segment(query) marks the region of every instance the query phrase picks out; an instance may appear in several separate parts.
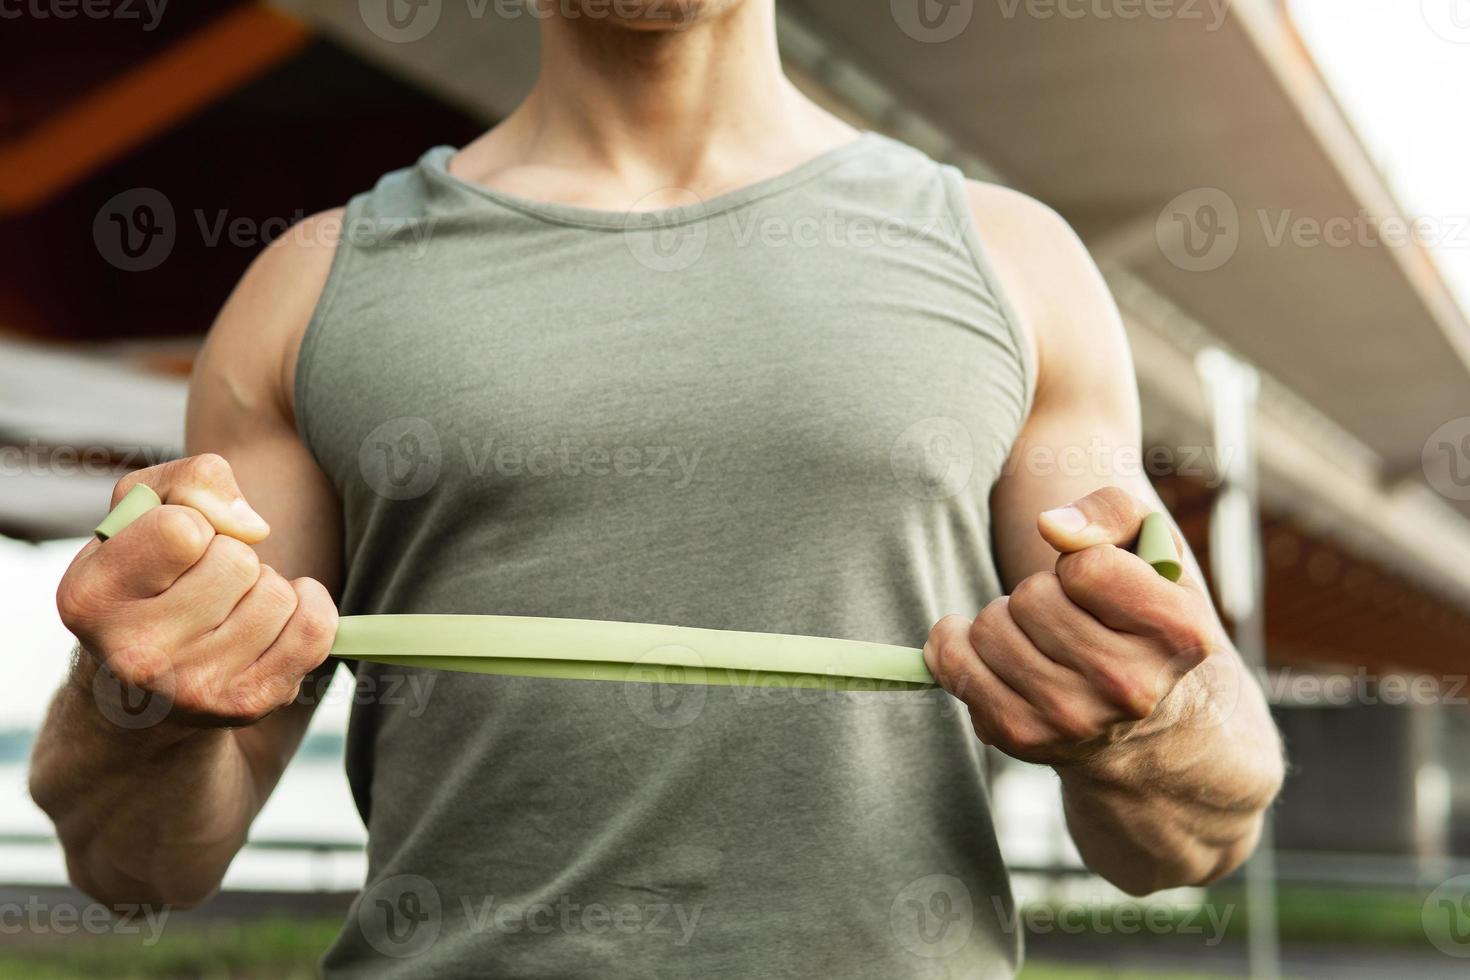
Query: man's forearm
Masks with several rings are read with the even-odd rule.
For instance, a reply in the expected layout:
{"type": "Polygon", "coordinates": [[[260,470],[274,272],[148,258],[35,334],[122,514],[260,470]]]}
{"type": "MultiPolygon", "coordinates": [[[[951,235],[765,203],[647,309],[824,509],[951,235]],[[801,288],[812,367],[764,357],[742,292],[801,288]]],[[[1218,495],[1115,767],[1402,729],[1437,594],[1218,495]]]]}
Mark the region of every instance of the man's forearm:
{"type": "Polygon", "coordinates": [[[1085,762],[1058,767],[1069,828],[1087,865],[1126,891],[1142,895],[1166,887],[1209,883],[1234,869],[1248,857],[1259,837],[1263,816],[1283,781],[1283,760],[1279,740],[1260,691],[1234,652],[1222,651],[1182,681],[1160,707],[1158,720],[1146,723],[1151,729],[1085,762]]]}
{"type": "Polygon", "coordinates": [[[232,730],[187,728],[168,720],[134,730],[112,723],[99,707],[98,698],[108,697],[108,685],[93,686],[97,668],[90,656],[81,652],[67,682],[56,695],[37,741],[30,776],[32,797],[55,822],[75,884],[101,900],[189,906],[211,895],[242,842],[256,808],[256,793],[248,762],[232,730]]]}

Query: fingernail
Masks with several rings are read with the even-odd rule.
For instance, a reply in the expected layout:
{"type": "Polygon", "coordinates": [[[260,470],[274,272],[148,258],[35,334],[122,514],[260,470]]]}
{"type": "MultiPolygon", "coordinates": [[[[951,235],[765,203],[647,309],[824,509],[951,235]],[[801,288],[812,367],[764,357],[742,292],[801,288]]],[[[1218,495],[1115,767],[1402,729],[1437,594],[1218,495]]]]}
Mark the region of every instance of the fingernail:
{"type": "Polygon", "coordinates": [[[1085,514],[1073,505],[1046,511],[1043,516],[1058,529],[1070,533],[1076,533],[1082,531],[1089,523],[1085,514]]]}
{"type": "Polygon", "coordinates": [[[267,523],[258,513],[253,510],[243,498],[237,498],[229,505],[230,513],[243,524],[260,531],[269,532],[269,527],[267,523]]]}

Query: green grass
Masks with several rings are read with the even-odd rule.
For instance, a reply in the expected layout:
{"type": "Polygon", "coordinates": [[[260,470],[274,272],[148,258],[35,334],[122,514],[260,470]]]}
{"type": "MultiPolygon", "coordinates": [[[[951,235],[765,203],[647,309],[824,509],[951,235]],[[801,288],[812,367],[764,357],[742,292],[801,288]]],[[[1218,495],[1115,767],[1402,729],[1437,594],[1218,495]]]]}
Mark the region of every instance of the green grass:
{"type": "MultiPolygon", "coordinates": [[[[168,923],[155,946],[143,946],[143,935],[6,937],[0,948],[0,980],[312,980],[319,959],[336,935],[342,920],[335,918],[271,918],[232,923],[168,923]]],[[[1282,938],[1288,942],[1324,942],[1391,947],[1427,945],[1420,915],[1422,896],[1406,892],[1348,892],[1292,888],[1279,895],[1282,938]]],[[[1185,973],[1050,963],[1043,960],[1026,964],[1021,980],[1219,980],[1207,973],[1185,973]]],[[[1242,938],[1247,915],[1238,891],[1212,890],[1208,900],[1219,907],[1234,906],[1225,933],[1229,940],[1242,938]]],[[[1176,941],[1199,942],[1199,936],[1186,937],[1165,931],[1099,935],[1093,941],[1125,946],[1176,941]]],[[[1105,912],[1098,921],[1113,922],[1105,912]]]]}
{"type": "MultiPolygon", "coordinates": [[[[1325,942],[1374,946],[1425,946],[1428,942],[1422,918],[1423,894],[1406,891],[1352,891],[1300,888],[1283,889],[1278,896],[1280,931],[1284,940],[1299,942],[1325,942]]],[[[1246,921],[1244,904],[1238,892],[1218,890],[1211,894],[1211,901],[1241,903],[1226,934],[1242,937],[1246,921]]]]}
{"type": "Polygon", "coordinates": [[[166,929],[153,947],[143,945],[143,936],[48,936],[0,947],[0,980],[264,980],[310,980],[316,976],[316,963],[336,934],[342,922],[335,918],[328,920],[265,919],[243,923],[223,923],[166,929]]]}
{"type": "MultiPolygon", "coordinates": [[[[1278,925],[1283,942],[1348,944],[1381,947],[1424,946],[1427,942],[1421,915],[1423,896],[1415,892],[1374,890],[1354,891],[1292,887],[1278,892],[1278,925]]],[[[1222,937],[1225,941],[1244,939],[1249,911],[1239,889],[1211,889],[1205,905],[1215,907],[1211,916],[1188,908],[1168,909],[1151,908],[1150,917],[1162,916],[1176,925],[1151,928],[1135,928],[1132,935],[1120,935],[1120,930],[1108,928],[1124,917],[1107,908],[1080,916],[1075,908],[1070,909],[1071,922],[1101,922],[1097,935],[1108,935],[1121,942],[1176,941],[1186,939],[1198,943],[1201,933],[1212,936],[1218,922],[1224,924],[1222,937]]],[[[1025,923],[1045,922],[1033,907],[1022,916],[1025,923]]]]}
{"type": "Polygon", "coordinates": [[[1042,962],[1033,963],[1028,962],[1021,972],[1019,980],[1224,980],[1224,975],[1192,972],[1186,973],[1167,971],[1162,972],[1133,969],[1124,970],[1054,964],[1042,962]]]}

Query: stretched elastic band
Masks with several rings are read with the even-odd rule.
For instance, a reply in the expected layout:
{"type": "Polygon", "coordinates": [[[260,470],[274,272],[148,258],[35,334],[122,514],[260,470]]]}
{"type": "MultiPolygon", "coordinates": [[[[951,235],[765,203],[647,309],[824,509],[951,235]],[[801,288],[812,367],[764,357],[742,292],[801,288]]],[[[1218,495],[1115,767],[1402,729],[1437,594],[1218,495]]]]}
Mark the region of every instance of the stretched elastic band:
{"type": "Polygon", "coordinates": [[[342,617],[333,650],[334,656],[371,662],[521,676],[708,684],[882,690],[919,689],[934,685],[918,649],[839,639],[611,621],[501,616],[405,614],[342,617]]]}
{"type": "MultiPolygon", "coordinates": [[[[840,639],[609,621],[501,616],[403,614],[341,617],[332,652],[338,658],[383,664],[501,675],[570,679],[817,688],[837,690],[918,690],[935,686],[919,649],[840,639]]],[[[1179,577],[1180,564],[1168,526],[1161,514],[1152,514],[1143,523],[1136,552],[1172,582],[1179,577]]],[[[151,489],[140,484],[132,489],[95,530],[104,542],[161,502],[151,489]]]]}

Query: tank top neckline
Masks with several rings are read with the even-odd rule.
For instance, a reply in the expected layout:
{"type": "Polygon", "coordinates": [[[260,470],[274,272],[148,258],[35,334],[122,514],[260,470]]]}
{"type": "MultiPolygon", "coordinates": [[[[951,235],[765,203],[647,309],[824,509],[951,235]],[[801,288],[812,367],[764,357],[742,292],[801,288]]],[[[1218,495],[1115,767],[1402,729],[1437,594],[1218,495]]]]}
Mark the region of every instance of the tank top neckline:
{"type": "Polygon", "coordinates": [[[653,227],[667,228],[699,221],[763,199],[808,182],[874,145],[881,138],[874,131],[861,131],[856,138],[821,153],[783,172],[687,205],[640,211],[609,210],[522,197],[479,184],[451,173],[447,167],[457,148],[446,145],[436,146],[423,155],[418,166],[436,182],[530,216],[561,225],[618,230],[653,227]]]}

